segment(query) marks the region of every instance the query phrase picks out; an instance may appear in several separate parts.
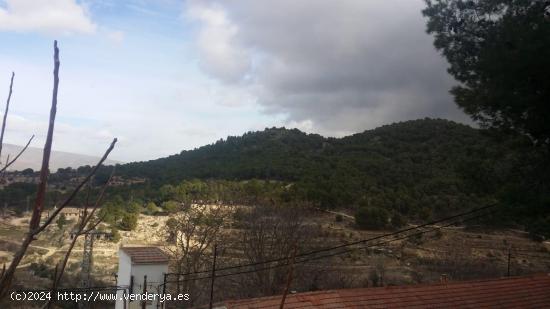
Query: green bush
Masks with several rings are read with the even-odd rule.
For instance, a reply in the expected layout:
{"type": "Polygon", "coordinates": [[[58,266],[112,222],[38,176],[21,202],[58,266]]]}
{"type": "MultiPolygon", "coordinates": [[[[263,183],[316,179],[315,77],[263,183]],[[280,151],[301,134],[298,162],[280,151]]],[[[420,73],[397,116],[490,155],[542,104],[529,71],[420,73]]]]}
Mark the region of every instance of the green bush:
{"type": "Polygon", "coordinates": [[[362,229],[371,229],[375,230],[384,229],[388,225],[389,217],[389,212],[382,208],[372,207],[367,207],[363,208],[359,208],[355,214],[355,221],[357,226],[362,229]]]}
{"type": "Polygon", "coordinates": [[[179,203],[175,201],[167,201],[162,204],[162,208],[168,213],[174,213],[178,211],[180,207],[179,208],[179,203]]]}
{"type": "Polygon", "coordinates": [[[150,215],[154,215],[162,210],[153,202],[149,202],[146,206],[145,211],[146,214],[150,215]]]}
{"type": "Polygon", "coordinates": [[[118,229],[115,227],[114,226],[111,230],[111,241],[115,243],[118,243],[120,241],[121,237],[121,236],[118,229]]]}
{"type": "Polygon", "coordinates": [[[134,230],[137,226],[138,219],[138,215],[134,213],[125,213],[122,218],[118,225],[118,227],[122,230],[126,231],[130,231],[134,230]]]}
{"type": "Polygon", "coordinates": [[[50,269],[45,265],[46,264],[33,262],[29,267],[34,274],[35,275],[42,278],[51,278],[53,274],[51,269],[50,269]]]}
{"type": "Polygon", "coordinates": [[[68,222],[68,221],[66,217],[64,213],[60,214],[56,222],[57,226],[59,230],[62,230],[68,222]]]}

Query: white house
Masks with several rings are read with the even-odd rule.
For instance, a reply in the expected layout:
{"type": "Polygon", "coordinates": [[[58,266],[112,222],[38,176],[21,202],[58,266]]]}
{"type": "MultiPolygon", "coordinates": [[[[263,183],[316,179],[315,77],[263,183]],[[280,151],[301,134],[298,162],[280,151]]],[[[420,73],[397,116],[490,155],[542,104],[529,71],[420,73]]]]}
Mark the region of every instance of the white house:
{"type": "MultiPolygon", "coordinates": [[[[127,297],[125,301],[122,293],[129,294],[140,294],[144,292],[144,282],[146,279],[146,291],[149,293],[161,293],[164,274],[168,272],[168,267],[169,257],[164,251],[157,247],[121,247],[119,250],[119,264],[117,282],[117,286],[129,286],[126,291],[119,290],[117,293],[117,299],[115,309],[123,309],[142,308],[142,301],[130,301],[127,297]]],[[[157,304],[158,300],[154,301],[147,301],[146,308],[157,308],[157,304]]]]}

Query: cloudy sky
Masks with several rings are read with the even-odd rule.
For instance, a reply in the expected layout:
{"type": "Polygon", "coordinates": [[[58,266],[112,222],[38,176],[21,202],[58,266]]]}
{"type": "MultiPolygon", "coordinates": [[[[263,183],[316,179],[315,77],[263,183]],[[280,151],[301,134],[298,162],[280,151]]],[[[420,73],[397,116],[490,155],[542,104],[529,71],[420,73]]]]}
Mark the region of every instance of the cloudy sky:
{"type": "Polygon", "coordinates": [[[59,41],[61,60],[59,104],[54,143],[54,149],[100,156],[114,136],[120,141],[111,158],[125,161],[153,159],[207,144],[224,137],[274,126],[295,127],[305,131],[330,136],[342,136],[394,122],[425,117],[439,117],[464,122],[468,119],[454,105],[448,91],[453,82],[446,72],[446,63],[432,46],[432,38],[425,33],[425,21],[421,14],[423,0],[280,0],[276,1],[224,0],[154,0],[0,0],[0,96],[4,103],[12,69],[16,75],[6,139],[8,143],[23,144],[31,133],[37,135],[34,146],[43,147],[52,88],[52,47],[54,38],[59,41]]]}

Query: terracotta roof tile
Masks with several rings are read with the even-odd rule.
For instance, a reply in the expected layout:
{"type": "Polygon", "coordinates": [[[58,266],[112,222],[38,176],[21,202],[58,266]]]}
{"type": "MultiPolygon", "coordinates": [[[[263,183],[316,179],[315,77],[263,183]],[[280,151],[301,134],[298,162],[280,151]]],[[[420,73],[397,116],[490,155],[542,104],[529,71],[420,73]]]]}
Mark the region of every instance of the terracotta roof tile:
{"type": "MultiPolygon", "coordinates": [[[[292,309],[326,308],[465,308],[550,308],[550,274],[532,276],[458,282],[453,282],[433,284],[400,286],[309,292],[288,295],[285,304],[285,308],[292,309]]],[[[228,301],[224,303],[228,309],[264,309],[279,308],[281,296],[268,297],[242,300],[228,301]]]]}
{"type": "Polygon", "coordinates": [[[164,251],[157,247],[122,247],[121,250],[127,254],[131,258],[132,264],[163,264],[168,263],[169,259],[168,255],[164,251]]]}

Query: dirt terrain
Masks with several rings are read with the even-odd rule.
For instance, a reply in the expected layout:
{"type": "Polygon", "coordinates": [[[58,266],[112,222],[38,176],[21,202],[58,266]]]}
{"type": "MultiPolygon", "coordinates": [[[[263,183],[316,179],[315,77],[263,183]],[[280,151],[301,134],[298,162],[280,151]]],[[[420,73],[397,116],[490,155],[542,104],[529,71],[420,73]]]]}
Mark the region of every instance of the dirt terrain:
{"type": "MultiPolygon", "coordinates": [[[[390,242],[375,246],[376,242],[371,242],[343,255],[337,256],[324,260],[305,264],[303,268],[323,266],[327,273],[334,273],[346,280],[345,286],[365,286],[376,273],[380,284],[388,285],[438,281],[442,274],[452,280],[502,276],[508,275],[508,256],[510,255],[510,276],[531,273],[550,272],[550,244],[531,241],[524,232],[512,230],[489,231],[451,227],[414,237],[390,242]]],[[[118,262],[117,252],[120,245],[150,245],[165,246],[163,230],[168,217],[140,215],[138,227],[132,232],[120,231],[121,239],[117,244],[103,239],[94,241],[93,277],[98,283],[113,284],[118,262]]],[[[32,263],[45,265],[49,269],[62,259],[70,241],[69,233],[70,225],[61,230],[54,225],[31,246],[29,253],[18,268],[19,284],[25,286],[32,281],[33,286],[40,285],[47,287],[47,275],[32,268],[32,263]]],[[[307,223],[318,227],[320,232],[316,240],[323,248],[370,238],[390,232],[391,231],[360,231],[355,228],[349,215],[343,216],[345,220],[335,220],[335,216],[344,212],[331,212],[316,211],[314,215],[308,216],[307,223]]],[[[26,230],[29,217],[13,218],[0,220],[0,263],[7,263],[11,258],[26,230]]],[[[67,267],[67,282],[77,282],[82,254],[83,240],[79,239],[67,267]]]]}

